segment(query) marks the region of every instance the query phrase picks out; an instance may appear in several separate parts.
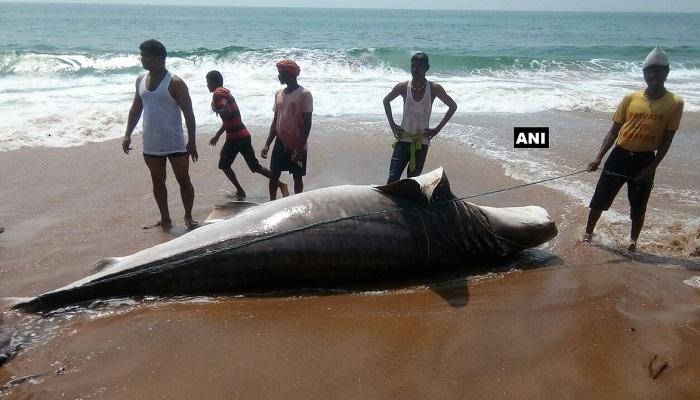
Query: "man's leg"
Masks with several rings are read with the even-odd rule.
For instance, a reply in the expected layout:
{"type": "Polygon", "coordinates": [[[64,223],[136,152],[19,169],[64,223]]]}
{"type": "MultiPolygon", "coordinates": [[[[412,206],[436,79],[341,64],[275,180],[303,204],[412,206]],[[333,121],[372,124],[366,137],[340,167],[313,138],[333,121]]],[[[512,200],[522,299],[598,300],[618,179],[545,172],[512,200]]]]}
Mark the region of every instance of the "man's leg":
{"type": "Polygon", "coordinates": [[[607,173],[605,171],[617,172],[625,175],[628,173],[624,169],[628,161],[625,157],[625,152],[615,147],[610,154],[604,165],[604,171],[601,172],[593,195],[589,204],[590,209],[586,228],[583,240],[587,242],[591,241],[595,227],[603,211],[608,210],[612,204],[620,189],[625,182],[624,178],[607,173]]]}
{"type": "Polygon", "coordinates": [[[269,193],[270,199],[271,201],[276,199],[276,195],[279,184],[279,179],[281,175],[281,171],[277,170],[271,170],[270,172],[268,189],[269,187],[269,193]]]}
{"type": "Polygon", "coordinates": [[[590,208],[588,219],[583,240],[586,242],[590,242],[596,225],[601,215],[603,210],[600,209],[590,208]]]}
{"type": "Polygon", "coordinates": [[[235,140],[226,140],[221,150],[218,168],[223,171],[226,176],[236,189],[235,197],[240,198],[245,198],[245,192],[239,182],[232,168],[233,163],[238,153],[239,146],[239,142],[235,140]]]}
{"type": "Polygon", "coordinates": [[[269,192],[270,200],[275,200],[277,190],[280,185],[280,177],[283,170],[288,170],[289,166],[289,160],[287,151],[279,139],[276,139],[271,153],[270,160],[269,192]]]}
{"type": "Polygon", "coordinates": [[[189,172],[189,154],[178,156],[173,156],[169,157],[170,162],[177,181],[180,187],[180,192],[185,212],[184,220],[188,228],[197,227],[197,222],[193,220],[192,211],[195,195],[193,186],[190,179],[189,172]]]}
{"type": "Polygon", "coordinates": [[[240,199],[244,199],[247,195],[237,179],[235,173],[231,167],[230,167],[220,168],[231,182],[236,189],[235,197],[240,199]]]}
{"type": "Polygon", "coordinates": [[[630,211],[631,227],[629,251],[636,251],[636,244],[644,224],[646,211],[648,202],[653,185],[653,180],[651,181],[640,185],[628,183],[628,198],[630,205],[630,211]]]}
{"type": "Polygon", "coordinates": [[[295,194],[298,194],[303,192],[303,175],[299,173],[295,173],[293,174],[294,186],[294,190],[295,194]]]}
{"type": "Polygon", "coordinates": [[[636,251],[636,244],[639,236],[644,224],[645,217],[641,216],[636,218],[631,221],[631,240],[627,250],[631,251],[636,251]]]}
{"type": "MultiPolygon", "coordinates": [[[[416,168],[412,171],[407,171],[407,177],[409,178],[421,175],[423,170],[427,155],[428,149],[428,145],[423,145],[421,149],[416,152],[416,162],[415,166],[416,168]]],[[[410,153],[409,156],[410,158],[410,153]]]]}
{"type": "Polygon", "coordinates": [[[144,160],[149,170],[152,181],[153,192],[160,214],[160,221],[157,225],[165,229],[169,228],[172,224],[168,208],[166,180],[166,157],[161,157],[149,156],[144,153],[144,160]]]}
{"type": "MultiPolygon", "coordinates": [[[[261,165],[258,160],[255,154],[250,137],[245,145],[241,150],[241,152],[248,166],[253,173],[257,173],[262,175],[270,180],[271,175],[269,170],[261,165]]],[[[278,182],[278,187],[281,192],[283,197],[287,197],[289,194],[288,188],[286,184],[282,182],[278,182]]]]}
{"type": "MultiPolygon", "coordinates": [[[[252,172],[260,174],[265,177],[269,179],[271,178],[271,171],[266,168],[262,166],[261,166],[252,172]]],[[[289,196],[289,192],[288,187],[284,182],[278,181],[278,187],[283,197],[285,197],[289,196]]],[[[278,175],[278,180],[281,175],[281,173],[279,177],[278,175]]]]}
{"type": "Polygon", "coordinates": [[[386,184],[395,182],[399,180],[410,159],[410,142],[398,142],[395,146],[392,155],[389,170],[389,176],[386,184]]]}

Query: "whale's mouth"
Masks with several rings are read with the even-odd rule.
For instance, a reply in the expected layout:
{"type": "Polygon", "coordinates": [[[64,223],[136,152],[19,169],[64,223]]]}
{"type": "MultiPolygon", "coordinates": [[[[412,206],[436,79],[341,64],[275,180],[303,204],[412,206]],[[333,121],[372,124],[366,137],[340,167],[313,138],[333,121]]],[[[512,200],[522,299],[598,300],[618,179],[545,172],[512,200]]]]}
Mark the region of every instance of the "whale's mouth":
{"type": "Polygon", "coordinates": [[[484,206],[477,206],[482,212],[484,216],[488,221],[493,234],[499,239],[508,243],[516,247],[524,248],[535,247],[547,242],[556,236],[558,232],[555,223],[550,217],[543,207],[535,206],[496,208],[484,206]]]}

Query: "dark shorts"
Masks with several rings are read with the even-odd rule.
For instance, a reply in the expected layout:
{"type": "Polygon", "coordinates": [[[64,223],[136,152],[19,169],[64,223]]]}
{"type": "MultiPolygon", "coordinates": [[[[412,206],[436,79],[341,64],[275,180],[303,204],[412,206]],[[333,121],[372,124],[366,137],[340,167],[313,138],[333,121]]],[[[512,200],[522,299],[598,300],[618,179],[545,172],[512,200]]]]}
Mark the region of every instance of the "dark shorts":
{"type": "Polygon", "coordinates": [[[231,167],[236,157],[240,153],[244,157],[245,161],[252,172],[256,172],[261,169],[261,165],[257,159],[252,145],[250,136],[245,138],[230,140],[226,140],[221,150],[218,166],[219,169],[227,169],[231,167]]]}
{"type": "Polygon", "coordinates": [[[282,171],[289,171],[290,174],[305,176],[306,175],[307,151],[304,151],[295,163],[291,161],[293,150],[287,149],[278,138],[276,140],[272,152],[270,163],[270,170],[272,174],[282,171]]]}
{"type": "Polygon", "coordinates": [[[163,159],[173,157],[179,157],[188,155],[188,152],[175,152],[177,153],[173,153],[162,155],[154,155],[143,153],[143,156],[146,157],[156,159],[163,159]]]}
{"type": "MultiPolygon", "coordinates": [[[[411,142],[399,141],[395,146],[392,155],[387,183],[391,183],[400,180],[404,170],[409,166],[411,142]]],[[[421,150],[416,151],[416,168],[412,171],[407,171],[407,177],[409,178],[417,176],[421,174],[425,163],[429,146],[423,143],[421,150]]]]}
{"type": "Polygon", "coordinates": [[[638,184],[631,179],[607,173],[607,171],[633,178],[654,161],[655,157],[654,152],[629,152],[616,145],[606,161],[589,206],[591,209],[608,210],[612,204],[621,187],[626,183],[630,208],[630,218],[637,221],[645,215],[647,204],[653,185],[653,177],[649,181],[638,184]]]}

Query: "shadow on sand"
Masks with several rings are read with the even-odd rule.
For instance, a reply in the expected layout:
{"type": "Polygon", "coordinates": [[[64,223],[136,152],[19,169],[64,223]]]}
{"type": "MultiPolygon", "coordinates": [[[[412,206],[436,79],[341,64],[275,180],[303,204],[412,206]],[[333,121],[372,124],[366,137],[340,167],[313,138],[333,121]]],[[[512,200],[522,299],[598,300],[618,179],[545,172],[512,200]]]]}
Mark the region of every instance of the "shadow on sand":
{"type": "Polygon", "coordinates": [[[443,298],[452,308],[463,308],[469,303],[469,284],[471,279],[487,273],[501,274],[514,270],[528,270],[563,265],[563,260],[549,251],[541,249],[529,249],[512,256],[495,260],[486,260],[476,263],[479,267],[472,267],[467,271],[460,269],[453,270],[431,276],[429,281],[424,284],[443,298]]]}
{"type": "Polygon", "coordinates": [[[643,263],[659,265],[673,265],[680,266],[686,269],[694,271],[700,271],[700,260],[695,260],[687,258],[681,258],[652,254],[639,251],[633,252],[623,249],[596,243],[593,246],[625,258],[625,259],[643,263]]]}

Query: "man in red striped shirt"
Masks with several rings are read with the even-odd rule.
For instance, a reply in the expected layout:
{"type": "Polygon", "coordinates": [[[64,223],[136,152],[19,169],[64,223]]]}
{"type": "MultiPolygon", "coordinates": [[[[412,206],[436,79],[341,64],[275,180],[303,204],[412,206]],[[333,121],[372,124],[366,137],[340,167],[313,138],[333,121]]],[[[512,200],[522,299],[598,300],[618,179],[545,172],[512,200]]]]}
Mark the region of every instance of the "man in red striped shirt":
{"type": "MultiPolygon", "coordinates": [[[[223,75],[219,72],[214,70],[207,73],[206,77],[208,90],[213,94],[211,106],[213,111],[217,113],[222,119],[222,126],[210,140],[210,145],[215,146],[223,132],[226,131],[226,141],[221,150],[218,166],[232,183],[236,189],[235,197],[241,201],[247,196],[233,170],[232,165],[238,153],[242,154],[248,166],[253,173],[258,173],[270,179],[270,171],[259,163],[252,146],[250,133],[243,123],[237,103],[229,90],[223,86],[223,75]]],[[[278,182],[278,187],[285,198],[289,194],[287,185],[282,182],[278,182]]]]}

